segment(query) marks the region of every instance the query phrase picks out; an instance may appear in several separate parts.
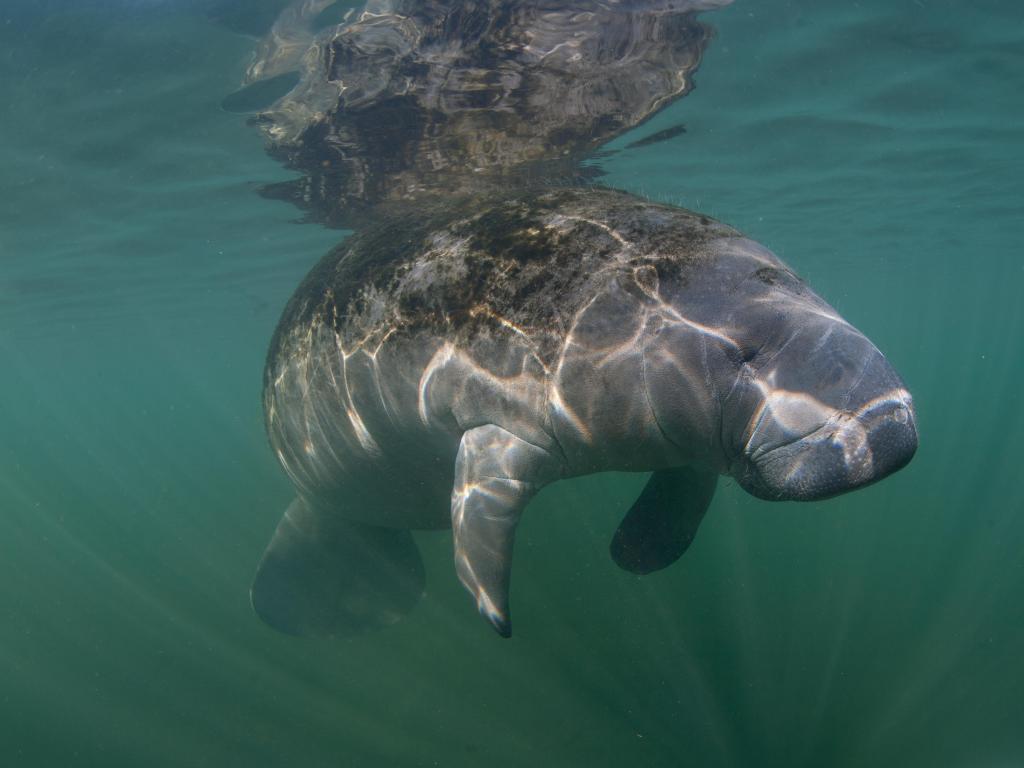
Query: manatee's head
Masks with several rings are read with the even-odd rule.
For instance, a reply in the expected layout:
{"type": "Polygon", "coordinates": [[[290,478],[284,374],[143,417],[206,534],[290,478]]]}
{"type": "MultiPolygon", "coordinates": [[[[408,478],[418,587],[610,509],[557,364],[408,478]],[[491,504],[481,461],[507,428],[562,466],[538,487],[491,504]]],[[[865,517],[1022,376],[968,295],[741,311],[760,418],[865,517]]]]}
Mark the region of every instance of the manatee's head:
{"type": "MultiPolygon", "coordinates": [[[[916,452],[918,440],[911,396],[886,358],[863,334],[844,320],[771,252],[743,237],[720,240],[713,263],[676,291],[672,305],[698,330],[703,359],[700,374],[708,386],[721,430],[715,445],[721,467],[752,495],[771,500],[811,500],[829,497],[875,482],[905,466],[916,452]]],[[[695,389],[693,382],[682,382],[684,389],[695,389]]],[[[664,418],[670,433],[673,419],[664,418]]]]}

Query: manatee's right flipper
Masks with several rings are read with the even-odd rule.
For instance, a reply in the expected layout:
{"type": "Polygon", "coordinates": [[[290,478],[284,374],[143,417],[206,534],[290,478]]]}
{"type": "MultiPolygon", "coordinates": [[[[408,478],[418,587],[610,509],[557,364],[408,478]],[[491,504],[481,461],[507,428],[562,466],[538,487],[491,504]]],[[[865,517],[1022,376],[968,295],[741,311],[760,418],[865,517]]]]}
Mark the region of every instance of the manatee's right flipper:
{"type": "Polygon", "coordinates": [[[623,569],[638,574],[646,574],[666,567],[676,561],[690,545],[715,492],[718,477],[714,473],[687,468],[673,468],[654,472],[644,489],[623,520],[613,538],[610,549],[614,561],[623,569]]]}
{"type": "Polygon", "coordinates": [[[509,591],[514,535],[521,514],[527,503],[538,490],[557,476],[560,465],[550,453],[495,425],[484,425],[464,432],[457,455],[452,502],[452,521],[456,569],[461,582],[476,600],[479,611],[503,637],[510,637],[509,591]]]}
{"type": "Polygon", "coordinates": [[[339,519],[316,512],[300,499],[296,499],[288,508],[259,564],[251,591],[252,604],[257,614],[270,626],[287,634],[329,637],[344,637],[391,624],[412,610],[424,591],[425,575],[420,554],[408,530],[384,528],[339,519]]]}

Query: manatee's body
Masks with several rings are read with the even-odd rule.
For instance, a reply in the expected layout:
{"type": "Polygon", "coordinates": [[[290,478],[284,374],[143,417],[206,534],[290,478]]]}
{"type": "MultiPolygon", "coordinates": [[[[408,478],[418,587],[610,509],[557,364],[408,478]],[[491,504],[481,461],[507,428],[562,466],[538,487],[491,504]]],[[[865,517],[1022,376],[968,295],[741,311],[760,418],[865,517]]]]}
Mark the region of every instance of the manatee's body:
{"type": "Polygon", "coordinates": [[[298,494],[261,563],[252,594],[256,609],[270,624],[294,633],[344,634],[389,622],[412,608],[423,589],[423,568],[408,529],[454,527],[457,571],[481,610],[503,635],[509,631],[507,599],[514,527],[532,494],[553,480],[608,470],[655,472],[617,533],[611,549],[618,564],[640,573],[667,566],[686,549],[711,499],[718,474],[730,474],[751,492],[767,498],[816,499],[866,484],[906,464],[917,445],[909,394],[879,352],[765,248],[703,216],[605,189],[563,189],[457,202],[415,216],[386,215],[327,255],[300,286],[286,309],[269,350],[264,399],[270,441],[298,494]]]}
{"type": "Polygon", "coordinates": [[[705,217],[607,190],[563,190],[519,196],[480,207],[479,201],[409,224],[390,223],[350,240],[329,254],[306,278],[287,307],[271,346],[266,373],[265,403],[271,441],[300,492],[309,499],[337,505],[339,514],[373,524],[419,528],[447,527],[455,457],[464,431],[494,423],[559,456],[559,477],[609,470],[647,470],[666,462],[649,409],[626,399],[642,368],[636,336],[647,304],[655,299],[660,274],[675,277],[707,268],[714,240],[739,240],[736,232],[705,217]],[[589,382],[599,367],[604,384],[589,382]],[[602,361],[610,349],[621,359],[602,361]],[[414,491],[424,503],[408,504],[414,491]],[[654,454],[641,453],[648,441],[654,454]]]}

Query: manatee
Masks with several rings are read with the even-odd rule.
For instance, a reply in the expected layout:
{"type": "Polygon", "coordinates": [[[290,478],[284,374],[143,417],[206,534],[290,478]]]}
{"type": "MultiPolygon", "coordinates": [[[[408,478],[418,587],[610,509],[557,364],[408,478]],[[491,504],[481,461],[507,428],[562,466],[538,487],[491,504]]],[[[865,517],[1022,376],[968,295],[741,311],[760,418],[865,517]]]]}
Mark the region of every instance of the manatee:
{"type": "MultiPolygon", "coordinates": [[[[414,609],[425,588],[425,569],[411,530],[452,528],[456,574],[500,636],[511,635],[509,597],[515,529],[532,496],[551,482],[609,470],[652,473],[610,541],[611,557],[623,570],[642,575],[670,566],[690,547],[723,474],[760,499],[819,500],[873,483],[906,465],[918,447],[912,396],[880,351],[766,248],[710,217],[600,186],[592,159],[600,147],[687,93],[711,32],[695,15],[725,0],[474,0],[372,0],[341,23],[318,27],[329,2],[300,0],[283,13],[250,65],[245,86],[291,87],[253,119],[273,155],[301,175],[265,191],[296,202],[313,219],[355,231],[311,269],[286,306],[267,353],[263,403],[270,444],[296,492],[257,569],[251,595],[255,610],[270,626],[295,635],[347,636],[392,624],[414,609]]],[[[642,144],[684,134],[678,126],[651,134],[642,144]]],[[[232,100],[240,109],[256,98],[248,90],[232,100]]]]}
{"type": "Polygon", "coordinates": [[[298,492],[263,559],[253,589],[253,606],[269,624],[283,630],[336,636],[389,623],[412,608],[423,587],[424,570],[408,529],[452,527],[458,577],[475,598],[480,611],[502,636],[510,634],[509,589],[515,527],[533,494],[556,480],[605,471],[654,472],[614,536],[611,550],[617,564],[637,574],[664,568],[681,556],[693,539],[723,473],[757,497],[774,500],[817,500],[869,484],[906,465],[918,445],[911,395],[880,351],[764,247],[711,218],[604,188],[528,191],[487,202],[475,198],[438,212],[359,232],[321,260],[290,299],[271,344],[266,369],[264,402],[271,445],[298,492]]]}

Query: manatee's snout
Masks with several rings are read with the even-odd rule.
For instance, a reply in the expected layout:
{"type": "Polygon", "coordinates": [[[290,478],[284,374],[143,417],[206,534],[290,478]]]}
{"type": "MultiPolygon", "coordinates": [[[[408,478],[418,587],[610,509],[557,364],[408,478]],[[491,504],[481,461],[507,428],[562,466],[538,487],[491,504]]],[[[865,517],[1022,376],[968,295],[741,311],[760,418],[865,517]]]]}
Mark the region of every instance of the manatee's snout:
{"type": "Polygon", "coordinates": [[[761,398],[746,432],[745,445],[734,464],[733,473],[742,486],[753,495],[771,500],[814,500],[830,497],[878,481],[905,466],[917,451],[918,437],[911,395],[881,353],[862,335],[850,328],[828,345],[795,344],[767,373],[752,380],[761,398]]]}
{"type": "Polygon", "coordinates": [[[747,491],[758,497],[775,500],[814,500],[830,497],[875,482],[904,467],[916,452],[918,440],[913,410],[908,400],[895,393],[891,398],[874,405],[868,413],[861,414],[838,412],[825,424],[810,434],[770,449],[754,457],[745,457],[737,479],[747,491]]]}

